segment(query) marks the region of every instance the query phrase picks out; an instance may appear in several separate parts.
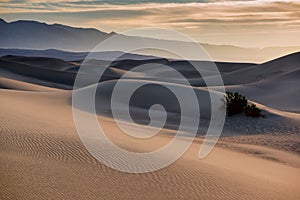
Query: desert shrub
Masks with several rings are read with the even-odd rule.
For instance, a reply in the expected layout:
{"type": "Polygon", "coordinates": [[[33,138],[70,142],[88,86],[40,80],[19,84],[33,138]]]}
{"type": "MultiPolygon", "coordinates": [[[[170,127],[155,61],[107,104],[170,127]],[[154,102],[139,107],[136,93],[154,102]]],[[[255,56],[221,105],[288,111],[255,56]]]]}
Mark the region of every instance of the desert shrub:
{"type": "Polygon", "coordinates": [[[226,96],[225,97],[226,101],[226,105],[227,113],[229,116],[236,114],[241,113],[245,110],[244,109],[247,105],[248,101],[247,101],[246,97],[241,94],[237,92],[236,93],[226,92],[226,96]]]}
{"type": "Polygon", "coordinates": [[[246,116],[257,117],[264,116],[261,114],[261,110],[254,104],[248,104],[248,101],[245,96],[237,92],[234,93],[230,92],[226,92],[225,98],[226,102],[226,108],[228,117],[229,116],[240,113],[244,113],[246,116]]]}
{"type": "Polygon", "coordinates": [[[247,105],[245,109],[245,111],[244,111],[246,116],[257,117],[263,116],[261,114],[261,110],[254,104],[249,104],[251,105],[247,105]]]}

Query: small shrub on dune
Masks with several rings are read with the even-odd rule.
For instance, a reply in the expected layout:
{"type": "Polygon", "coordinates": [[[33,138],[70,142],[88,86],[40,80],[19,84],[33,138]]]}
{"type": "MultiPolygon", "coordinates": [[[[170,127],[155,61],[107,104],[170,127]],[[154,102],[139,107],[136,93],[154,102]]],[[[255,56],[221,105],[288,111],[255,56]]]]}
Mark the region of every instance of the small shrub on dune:
{"type": "Polygon", "coordinates": [[[235,114],[242,113],[247,105],[247,100],[244,96],[237,92],[236,93],[226,92],[226,97],[225,95],[226,101],[227,114],[230,116],[235,114]]]}
{"type": "Polygon", "coordinates": [[[261,110],[254,104],[249,104],[251,105],[247,105],[245,109],[245,111],[244,111],[246,116],[257,117],[263,116],[261,114],[261,110]]]}
{"type": "Polygon", "coordinates": [[[254,104],[248,104],[248,101],[245,96],[237,92],[234,93],[230,92],[226,92],[225,98],[226,102],[226,105],[227,115],[230,116],[241,113],[243,113],[247,116],[256,117],[260,117],[264,115],[261,115],[261,110],[254,104]]]}

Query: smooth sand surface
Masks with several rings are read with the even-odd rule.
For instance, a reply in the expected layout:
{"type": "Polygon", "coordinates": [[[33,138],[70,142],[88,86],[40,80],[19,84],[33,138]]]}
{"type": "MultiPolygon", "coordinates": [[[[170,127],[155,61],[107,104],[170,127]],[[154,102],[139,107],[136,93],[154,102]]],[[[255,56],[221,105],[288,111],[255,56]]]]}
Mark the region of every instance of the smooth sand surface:
{"type": "Polygon", "coordinates": [[[231,91],[238,91],[244,94],[249,98],[255,101],[273,108],[282,110],[287,111],[300,113],[299,101],[300,99],[300,89],[295,86],[300,84],[300,67],[281,74],[272,78],[249,84],[245,85],[238,85],[228,86],[227,89],[231,91]]]}
{"type": "MultiPolygon", "coordinates": [[[[14,86],[14,90],[1,89],[0,140],[1,145],[0,158],[0,183],[1,199],[115,199],[264,199],[299,199],[300,195],[299,186],[300,181],[299,155],[294,151],[279,150],[263,144],[254,144],[244,136],[244,140],[250,144],[244,144],[239,137],[231,136],[221,141],[208,157],[202,160],[198,160],[198,153],[202,141],[201,137],[196,139],[185,155],[168,167],[156,172],[141,174],[129,174],[110,169],[97,161],[89,154],[80,141],[73,122],[70,101],[71,92],[62,90],[46,91],[19,91],[16,87],[25,88],[18,83],[14,86]]],[[[140,141],[132,141],[131,137],[125,136],[110,118],[99,117],[100,122],[110,138],[118,145],[126,149],[138,152],[146,152],[163,145],[171,140],[173,131],[169,130],[164,130],[167,134],[156,136],[148,142],[140,141]]],[[[271,143],[277,141],[272,137],[263,138],[255,135],[266,143],[271,143]]]]}
{"type": "Polygon", "coordinates": [[[27,83],[20,81],[6,78],[0,77],[0,88],[3,89],[21,90],[28,91],[52,91],[56,90],[56,89],[39,85],[28,83],[27,83]]]}
{"type": "MultiPolygon", "coordinates": [[[[300,138],[299,89],[299,53],[258,65],[219,63],[219,67],[225,82],[227,90],[241,91],[262,109],[265,118],[251,118],[241,115],[234,116],[226,119],[222,136],[213,150],[205,159],[200,160],[198,156],[206,128],[209,115],[208,89],[204,87],[194,88],[197,98],[202,100],[199,104],[202,111],[198,136],[184,155],[170,166],[155,172],[140,174],[132,174],[116,171],[102,164],[90,155],[80,140],[73,119],[71,102],[72,92],[71,88],[79,62],[71,63],[55,59],[8,57],[0,59],[0,107],[0,199],[269,199],[296,200],[300,199],[300,138]]],[[[96,96],[96,108],[99,114],[97,118],[107,136],[112,142],[126,150],[136,152],[148,152],[156,150],[169,143],[175,134],[178,111],[178,105],[164,89],[156,85],[170,86],[180,91],[187,89],[187,85],[180,84],[180,80],[172,79],[173,74],[168,72],[155,74],[152,80],[147,79],[147,74],[153,76],[152,67],[142,73],[134,71],[130,73],[128,79],[121,81],[122,85],[129,87],[142,82],[151,83],[145,91],[137,92],[131,105],[138,123],[148,123],[147,110],[157,98],[165,106],[171,118],[167,123],[169,129],[162,129],[160,133],[149,139],[135,139],[123,133],[112,119],[109,106],[111,94],[117,79],[137,64],[130,60],[115,63],[106,71],[105,78],[98,88],[96,96]],[[169,79],[162,79],[167,74],[169,79]]],[[[159,60],[158,62],[169,62],[176,70],[180,71],[195,85],[201,85],[201,78],[195,77],[193,69],[184,67],[180,61],[159,60]]],[[[91,66],[86,72],[86,79],[97,73],[97,66],[90,62],[91,66]]],[[[217,85],[210,88],[221,102],[223,97],[217,85]]],[[[121,118],[119,122],[132,128],[142,126],[125,121],[121,118]]],[[[204,62],[203,71],[213,76],[208,65],[204,62]]],[[[83,93],[89,90],[92,85],[75,90],[83,93]]],[[[125,104],[124,99],[117,99],[120,105],[125,104]]],[[[187,111],[191,113],[195,112],[191,106],[187,111]]],[[[100,67],[106,63],[99,62],[100,67]]]]}

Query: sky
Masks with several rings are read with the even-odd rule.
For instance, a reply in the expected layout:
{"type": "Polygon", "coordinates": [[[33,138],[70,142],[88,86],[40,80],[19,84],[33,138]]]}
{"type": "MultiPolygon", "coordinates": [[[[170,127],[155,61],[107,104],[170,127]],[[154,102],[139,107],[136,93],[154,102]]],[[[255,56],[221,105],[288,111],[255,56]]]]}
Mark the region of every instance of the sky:
{"type": "MultiPolygon", "coordinates": [[[[226,44],[247,47],[257,47],[261,48],[271,46],[300,46],[300,0],[227,0],[223,1],[211,0],[200,0],[196,1],[188,0],[143,0],[141,1],[133,0],[54,0],[50,1],[42,0],[0,0],[0,17],[9,22],[19,20],[35,20],[50,23],[59,23],[77,27],[91,27],[107,32],[115,31],[120,33],[129,29],[145,27],[165,28],[179,31],[191,37],[195,40],[203,43],[218,44],[226,44]]],[[[150,36],[163,38],[165,36],[150,36]]]]}

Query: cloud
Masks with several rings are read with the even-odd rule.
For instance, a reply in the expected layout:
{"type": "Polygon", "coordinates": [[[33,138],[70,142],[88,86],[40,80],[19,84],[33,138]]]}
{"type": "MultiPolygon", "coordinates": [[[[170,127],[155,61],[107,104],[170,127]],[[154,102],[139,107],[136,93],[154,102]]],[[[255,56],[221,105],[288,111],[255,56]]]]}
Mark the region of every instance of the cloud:
{"type": "Polygon", "coordinates": [[[62,0],[46,1],[40,0],[14,1],[4,2],[0,0],[0,16],[6,20],[29,19],[44,21],[51,23],[62,23],[74,26],[93,27],[109,32],[112,31],[120,31],[132,28],[150,26],[175,29],[186,33],[200,41],[219,43],[232,43],[245,46],[252,46],[255,38],[257,38],[256,44],[263,46],[273,43],[280,45],[288,45],[293,44],[292,40],[297,41],[296,34],[300,35],[300,1],[296,0],[292,1],[284,0],[212,1],[173,1],[169,0],[161,1],[151,0],[138,1],[134,0],[120,1],[115,0],[91,1],[74,1],[62,0]],[[287,43],[285,37],[289,37],[287,43]]]}

